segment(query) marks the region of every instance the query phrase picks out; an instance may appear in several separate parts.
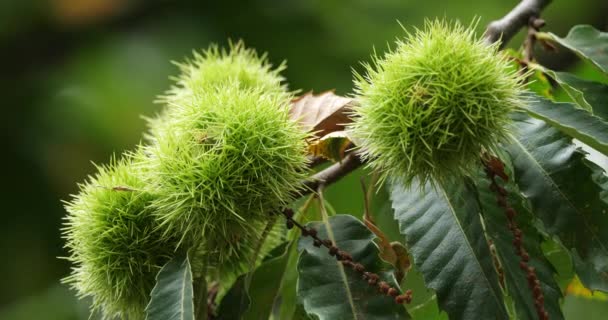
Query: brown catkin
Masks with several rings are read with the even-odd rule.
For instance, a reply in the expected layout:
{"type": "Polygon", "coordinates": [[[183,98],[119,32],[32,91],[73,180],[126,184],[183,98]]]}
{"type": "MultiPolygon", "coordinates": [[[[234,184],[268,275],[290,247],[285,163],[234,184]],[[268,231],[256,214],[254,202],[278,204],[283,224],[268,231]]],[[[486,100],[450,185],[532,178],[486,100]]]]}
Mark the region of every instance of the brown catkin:
{"type": "Polygon", "coordinates": [[[504,210],[508,223],[508,227],[513,236],[513,245],[516,253],[520,258],[519,266],[522,271],[526,272],[526,276],[535,304],[536,311],[539,319],[544,320],[548,319],[548,313],[545,309],[544,304],[544,297],[540,283],[534,267],[528,265],[530,257],[523,244],[523,231],[518,227],[516,219],[517,213],[508,203],[508,191],[497,183],[496,177],[500,177],[504,182],[508,182],[508,176],[504,169],[504,165],[500,159],[491,156],[487,157],[482,161],[484,165],[486,174],[490,182],[489,189],[496,195],[496,203],[504,210]]]}

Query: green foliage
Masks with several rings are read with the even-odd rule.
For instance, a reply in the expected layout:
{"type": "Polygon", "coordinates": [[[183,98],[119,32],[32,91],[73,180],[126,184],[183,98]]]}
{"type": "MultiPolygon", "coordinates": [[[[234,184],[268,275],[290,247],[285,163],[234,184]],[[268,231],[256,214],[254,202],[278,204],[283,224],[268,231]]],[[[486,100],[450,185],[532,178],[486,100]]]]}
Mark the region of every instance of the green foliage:
{"type": "MultiPolygon", "coordinates": [[[[299,253],[297,249],[297,245],[290,248],[288,260],[284,270],[279,273],[274,273],[274,277],[280,277],[280,286],[272,306],[272,314],[270,319],[296,319],[295,313],[297,312],[298,307],[302,308],[298,303],[297,290],[296,290],[298,278],[297,263],[298,263],[299,253]]],[[[295,231],[289,234],[295,238],[291,241],[294,245],[296,236],[295,231]]]]}
{"type": "MultiPolygon", "coordinates": [[[[509,296],[512,301],[518,319],[536,319],[535,301],[528,286],[527,274],[520,269],[520,259],[513,245],[513,236],[508,227],[508,221],[504,208],[499,207],[496,201],[496,195],[489,188],[490,184],[485,173],[479,170],[479,174],[475,177],[478,199],[487,238],[491,241],[496,257],[499,261],[504,277],[504,283],[505,295],[509,296]]],[[[544,239],[534,225],[534,217],[527,204],[514,182],[502,183],[509,195],[508,200],[517,213],[515,221],[523,233],[523,245],[530,258],[529,265],[534,267],[542,288],[545,309],[548,310],[550,319],[564,319],[563,315],[560,309],[561,290],[554,278],[556,271],[549,261],[545,257],[540,245],[544,239]]],[[[506,164],[508,176],[513,177],[511,164],[506,164]]]]}
{"type": "MultiPolygon", "coordinates": [[[[327,249],[314,247],[310,238],[302,238],[299,243],[301,254],[298,263],[299,278],[297,292],[307,313],[320,320],[381,319],[408,319],[409,315],[403,307],[394,303],[392,298],[378,293],[376,288],[367,284],[355,271],[344,266],[338,261],[327,253],[327,249]]],[[[335,215],[322,222],[312,222],[307,225],[318,230],[320,238],[330,239],[340,248],[347,251],[353,256],[353,260],[364,265],[368,272],[381,272],[381,261],[377,254],[379,250],[373,242],[374,236],[360,221],[350,215],[335,215]]],[[[394,284],[394,278],[392,274],[385,274],[383,280],[394,284]]]]}
{"type": "Polygon", "coordinates": [[[132,163],[133,155],[121,160],[112,160],[108,166],[98,166],[99,172],[79,187],[81,192],[65,205],[68,213],[63,229],[66,245],[70,252],[69,260],[74,264],[72,274],[64,280],[77,290],[80,296],[91,296],[93,300],[93,310],[102,312],[105,319],[119,316],[131,319],[142,319],[144,309],[149,299],[150,292],[155,282],[155,276],[165,262],[169,260],[177,243],[177,238],[163,235],[156,229],[158,225],[149,206],[156,196],[146,190],[147,186],[142,177],[142,168],[132,163]]]}
{"type": "Polygon", "coordinates": [[[543,72],[548,75],[559,84],[559,85],[566,93],[572,100],[575,103],[581,108],[586,110],[593,113],[593,106],[587,101],[589,98],[585,96],[586,88],[588,85],[585,81],[567,73],[563,72],[557,72],[544,68],[540,66],[536,67],[535,68],[539,69],[543,72]]]}
{"type": "Polygon", "coordinates": [[[585,154],[571,143],[570,139],[551,126],[539,120],[521,114],[516,116],[517,135],[515,140],[507,148],[513,162],[515,179],[524,196],[531,202],[534,214],[543,222],[545,231],[556,237],[569,249],[576,264],[578,274],[585,285],[592,289],[608,290],[608,280],[606,276],[608,263],[607,238],[604,230],[608,227],[605,215],[608,205],[599,197],[606,191],[596,182],[605,180],[603,170],[585,158],[585,154]]]}
{"type": "Polygon", "coordinates": [[[296,250],[296,244],[293,242],[279,247],[272,251],[279,251],[280,255],[270,257],[263,262],[256,270],[251,273],[240,276],[230,290],[222,300],[222,303],[219,308],[219,314],[226,319],[268,319],[271,314],[275,299],[279,296],[284,274],[290,258],[296,250]]]}
{"type": "Polygon", "coordinates": [[[608,155],[608,123],[586,110],[584,110],[570,103],[555,103],[551,101],[537,96],[531,95],[529,101],[524,108],[531,116],[541,119],[555,127],[566,134],[581,141],[603,154],[608,155]]]}
{"type": "Polygon", "coordinates": [[[549,75],[554,78],[573,100],[576,103],[583,108],[591,111],[596,115],[605,120],[608,119],[608,85],[599,82],[591,81],[579,78],[569,73],[563,72],[555,72],[545,69],[545,71],[549,71],[549,75]]]}
{"type": "Polygon", "coordinates": [[[608,47],[608,33],[600,31],[589,25],[580,25],[573,27],[565,38],[561,38],[552,33],[540,33],[536,35],[538,39],[548,40],[556,42],[565,47],[571,50],[581,58],[589,62],[605,74],[608,73],[608,54],[606,54],[608,47]]]}
{"type": "Polygon", "coordinates": [[[156,285],[150,293],[151,297],[150,302],[146,308],[146,320],[194,320],[194,309],[192,277],[191,267],[189,259],[186,254],[178,254],[171,260],[158,272],[156,285]]]}
{"type": "Polygon", "coordinates": [[[399,183],[393,184],[391,188],[392,205],[395,211],[395,218],[399,223],[401,231],[406,237],[406,243],[416,265],[423,274],[426,285],[437,292],[439,306],[448,313],[450,319],[509,319],[503,300],[498,278],[478,213],[480,209],[472,185],[464,185],[460,180],[448,183],[423,184],[415,180],[408,188],[399,183]]]}
{"type": "Polygon", "coordinates": [[[434,179],[442,181],[449,177],[460,175],[469,175],[482,150],[495,148],[497,143],[506,137],[510,111],[521,105],[521,76],[511,68],[506,57],[498,52],[498,44],[488,46],[483,40],[477,39],[471,27],[467,28],[457,23],[450,24],[443,21],[426,22],[424,29],[408,35],[405,41],[397,41],[397,48],[380,58],[375,58],[374,66],[366,65],[367,76],[358,75],[355,84],[360,106],[354,108],[355,122],[352,126],[354,136],[360,140],[364,158],[369,161],[370,166],[381,171],[384,177],[399,177],[407,185],[417,176],[424,182],[434,179]]]}

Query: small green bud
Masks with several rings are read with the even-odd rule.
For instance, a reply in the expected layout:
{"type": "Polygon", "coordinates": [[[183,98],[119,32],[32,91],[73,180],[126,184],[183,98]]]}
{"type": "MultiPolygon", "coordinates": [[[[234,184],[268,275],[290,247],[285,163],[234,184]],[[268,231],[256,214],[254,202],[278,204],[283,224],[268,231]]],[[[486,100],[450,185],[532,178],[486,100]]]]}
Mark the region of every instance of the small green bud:
{"type": "Polygon", "coordinates": [[[63,233],[70,254],[68,258],[73,264],[72,274],[63,280],[77,290],[80,296],[91,296],[93,301],[93,311],[100,311],[104,319],[112,319],[116,317],[132,319],[143,319],[144,310],[149,298],[149,294],[155,283],[155,276],[165,262],[169,260],[174,251],[178,238],[165,236],[155,230],[157,226],[149,205],[155,196],[144,190],[146,186],[141,177],[141,170],[132,164],[130,156],[123,160],[113,160],[110,165],[98,167],[99,173],[80,186],[80,193],[65,205],[69,215],[65,218],[63,233]]]}
{"type": "Polygon", "coordinates": [[[476,38],[472,27],[466,28],[459,24],[436,20],[432,22],[426,22],[423,30],[416,30],[414,34],[407,34],[405,41],[397,41],[397,47],[382,58],[375,58],[373,66],[366,64],[367,76],[356,75],[355,85],[359,103],[354,110],[353,136],[361,142],[363,156],[373,169],[378,169],[384,178],[391,177],[400,178],[408,185],[415,176],[425,181],[434,179],[440,181],[449,177],[467,175],[478,165],[480,154],[483,150],[491,150],[508,135],[509,113],[521,104],[522,76],[512,69],[506,57],[498,51],[498,44],[488,45],[481,39],[476,38]]]}

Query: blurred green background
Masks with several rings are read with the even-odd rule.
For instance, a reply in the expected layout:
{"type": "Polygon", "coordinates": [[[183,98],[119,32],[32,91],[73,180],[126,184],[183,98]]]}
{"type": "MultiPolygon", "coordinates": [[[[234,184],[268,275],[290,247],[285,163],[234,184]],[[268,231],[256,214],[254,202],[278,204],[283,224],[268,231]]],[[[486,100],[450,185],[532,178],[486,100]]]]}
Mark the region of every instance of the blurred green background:
{"type": "MultiPolygon", "coordinates": [[[[155,114],[161,108],[152,101],[170,85],[169,77],[178,71],[170,62],[183,60],[194,49],[206,48],[212,42],[226,44],[228,38],[245,40],[248,45],[268,54],[273,63],[288,60],[287,78],[292,89],[321,91],[335,88],[338,94],[348,94],[352,87],[352,68],[360,70],[359,61],[368,61],[373,50],[383,52],[392,41],[403,34],[397,20],[407,27],[421,25],[425,17],[447,17],[468,23],[476,16],[480,16],[479,33],[489,21],[501,17],[519,1],[513,0],[410,1],[406,0],[226,0],[222,1],[52,0],[1,0],[0,5],[0,88],[2,107],[0,122],[3,143],[1,197],[3,221],[0,225],[0,247],[2,251],[0,298],[0,319],[88,319],[86,301],[78,303],[73,292],[58,283],[69,271],[69,263],[56,257],[66,256],[60,234],[61,220],[65,213],[61,203],[77,190],[77,183],[95,170],[91,162],[104,163],[115,153],[131,148],[140,140],[145,124],[141,117],[155,114]]],[[[547,21],[546,29],[563,36],[572,25],[586,23],[605,31],[608,26],[608,0],[555,0],[542,15],[547,21]]],[[[338,212],[360,214],[362,210],[361,193],[357,177],[351,177],[327,190],[329,199],[338,212]]],[[[569,318],[599,319],[608,313],[607,304],[578,297],[567,297],[565,307],[569,318]]],[[[571,54],[540,54],[542,61],[552,68],[585,71],[571,54]]],[[[511,46],[519,47],[522,35],[512,41],[511,46]]]]}

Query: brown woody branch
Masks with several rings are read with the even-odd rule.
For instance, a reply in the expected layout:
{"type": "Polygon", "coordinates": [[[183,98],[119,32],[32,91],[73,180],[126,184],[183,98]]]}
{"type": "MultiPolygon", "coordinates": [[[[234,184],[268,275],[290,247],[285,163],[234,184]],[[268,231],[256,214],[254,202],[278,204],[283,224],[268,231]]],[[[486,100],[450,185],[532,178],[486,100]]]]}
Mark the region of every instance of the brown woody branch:
{"type": "Polygon", "coordinates": [[[359,156],[356,152],[351,152],[340,162],[336,163],[325,169],[315,174],[304,182],[302,187],[295,195],[296,198],[302,197],[316,191],[321,186],[327,186],[335,182],[361,166],[362,162],[359,156]]]}
{"type": "Polygon", "coordinates": [[[487,43],[493,43],[500,40],[501,42],[500,48],[503,48],[514,35],[523,27],[528,25],[530,20],[534,18],[538,18],[542,9],[548,5],[552,0],[522,0],[520,3],[501,19],[493,21],[488,25],[484,36],[487,43]]]}
{"type": "Polygon", "coordinates": [[[523,61],[526,65],[534,60],[534,47],[537,40],[536,35],[540,28],[541,28],[545,25],[545,21],[537,17],[531,17],[529,21],[528,30],[526,38],[524,45],[523,61]]]}

